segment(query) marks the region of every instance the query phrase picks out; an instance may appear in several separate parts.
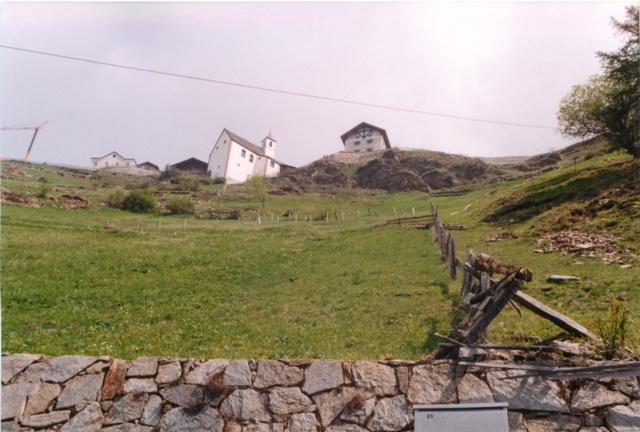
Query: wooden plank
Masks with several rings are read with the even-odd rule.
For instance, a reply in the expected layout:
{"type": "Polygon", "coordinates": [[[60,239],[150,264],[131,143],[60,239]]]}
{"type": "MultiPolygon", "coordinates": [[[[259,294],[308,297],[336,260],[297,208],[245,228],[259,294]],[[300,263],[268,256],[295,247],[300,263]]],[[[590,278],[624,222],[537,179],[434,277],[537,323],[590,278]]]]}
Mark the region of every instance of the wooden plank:
{"type": "Polygon", "coordinates": [[[514,271],[518,272],[517,278],[530,282],[532,279],[532,274],[530,270],[520,267],[512,265],[507,265],[496,261],[488,255],[484,254],[478,254],[475,258],[472,264],[474,269],[492,274],[496,273],[505,275],[513,273],[514,271]]]}
{"type": "Polygon", "coordinates": [[[586,337],[596,340],[597,336],[581,325],[569,318],[531,297],[521,292],[517,292],[513,297],[513,300],[522,306],[543,317],[549,320],[559,327],[575,335],[586,337]]]}

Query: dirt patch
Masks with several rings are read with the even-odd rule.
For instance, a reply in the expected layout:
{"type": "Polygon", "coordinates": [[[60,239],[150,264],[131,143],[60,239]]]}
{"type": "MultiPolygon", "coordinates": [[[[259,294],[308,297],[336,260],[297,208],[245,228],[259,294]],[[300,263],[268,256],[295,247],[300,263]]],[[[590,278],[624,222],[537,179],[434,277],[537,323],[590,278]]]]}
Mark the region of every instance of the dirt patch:
{"type": "Polygon", "coordinates": [[[624,247],[619,245],[619,240],[614,234],[607,232],[595,233],[576,230],[570,230],[547,234],[537,239],[536,244],[544,247],[544,252],[557,251],[578,256],[594,257],[596,256],[603,257],[612,262],[627,260],[634,257],[635,248],[629,247],[624,247]]]}
{"type": "Polygon", "coordinates": [[[38,199],[31,197],[19,192],[13,191],[0,187],[0,201],[12,204],[26,207],[37,208],[41,207],[42,205],[38,199]]]}
{"type": "Polygon", "coordinates": [[[79,196],[64,194],[66,195],[62,195],[56,199],[57,204],[62,206],[70,210],[76,210],[90,208],[89,201],[79,196]]]}

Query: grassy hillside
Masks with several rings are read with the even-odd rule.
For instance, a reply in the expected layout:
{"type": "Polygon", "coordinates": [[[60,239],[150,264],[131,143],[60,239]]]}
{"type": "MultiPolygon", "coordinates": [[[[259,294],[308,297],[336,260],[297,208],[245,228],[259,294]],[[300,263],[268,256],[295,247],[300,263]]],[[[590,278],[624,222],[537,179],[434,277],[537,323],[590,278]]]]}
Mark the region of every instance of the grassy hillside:
{"type": "MultiPolygon", "coordinates": [[[[240,186],[230,187],[221,195],[222,186],[188,177],[160,183],[156,179],[11,162],[2,163],[2,350],[56,355],[78,353],[134,358],[140,355],[245,358],[249,357],[420,358],[438,347],[433,332],[447,333],[456,314],[458,283],[448,281],[430,232],[407,227],[372,228],[379,220],[427,213],[430,199],[438,205],[443,221],[463,223],[470,229],[453,233],[462,256],[466,247],[533,270],[534,280],[525,287],[528,293],[589,327],[598,318],[606,319],[609,298],[621,298],[631,312],[635,328],[640,307],[637,249],[640,236],[636,166],[625,155],[595,156],[573,165],[529,179],[485,185],[462,196],[436,197],[423,192],[389,193],[334,187],[331,194],[283,194],[281,187],[272,186],[265,208],[240,186]],[[103,205],[118,190],[124,194],[141,185],[155,190],[162,207],[175,198],[196,201],[196,217],[135,214],[103,205]],[[535,254],[534,249],[550,249],[551,240],[536,243],[541,236],[569,228],[585,232],[611,232],[619,254],[582,256],[560,250],[535,254]],[[583,281],[565,286],[549,285],[545,276],[552,273],[578,275],[583,281]],[[106,224],[119,226],[121,231],[104,230],[106,224]]],[[[506,309],[492,326],[491,341],[536,341],[559,333],[552,325],[525,312],[525,319],[506,309]]]]}

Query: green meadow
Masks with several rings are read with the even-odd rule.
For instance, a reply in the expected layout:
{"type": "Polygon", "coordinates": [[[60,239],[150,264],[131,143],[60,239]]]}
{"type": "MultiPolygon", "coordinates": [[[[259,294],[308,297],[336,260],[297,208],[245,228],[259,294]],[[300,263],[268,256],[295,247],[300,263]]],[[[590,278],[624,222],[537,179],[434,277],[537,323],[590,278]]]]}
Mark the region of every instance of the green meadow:
{"type": "MultiPolygon", "coordinates": [[[[570,167],[539,177],[532,185],[521,180],[484,186],[459,197],[438,197],[423,193],[370,194],[341,190],[320,194],[268,195],[265,210],[246,190],[230,188],[225,195],[216,195],[220,185],[205,185],[193,195],[198,207],[217,211],[240,210],[242,219],[131,213],[100,204],[114,188],[130,189],[129,183],[144,181],[123,176],[64,176],[55,168],[24,164],[10,176],[3,175],[3,188],[29,195],[37,194],[43,183],[51,186],[50,197],[71,193],[86,197],[92,205],[91,209],[69,210],[47,200],[40,209],[1,204],[2,351],[56,355],[71,354],[104,355],[129,359],[143,356],[250,358],[287,358],[418,359],[436,351],[440,341],[433,332],[448,333],[459,318],[459,281],[449,281],[430,231],[409,226],[375,228],[376,223],[397,217],[429,214],[429,202],[434,201],[444,222],[464,223],[468,230],[453,232],[461,260],[469,248],[533,270],[534,278],[524,291],[587,326],[606,319],[611,298],[621,299],[629,311],[633,329],[628,345],[637,346],[637,316],[640,312],[638,261],[626,270],[597,258],[578,258],[557,253],[535,254],[534,236],[552,228],[561,216],[543,217],[570,204],[558,203],[538,214],[527,214],[512,221],[482,221],[512,201],[547,193],[554,196],[576,187],[570,167]],[[548,274],[571,274],[582,278],[580,283],[551,286],[545,279],[548,274]],[[485,240],[505,231],[518,234],[516,239],[489,242],[485,240]],[[105,230],[104,225],[117,225],[122,231],[105,230]],[[285,218],[287,209],[297,215],[285,218]]],[[[561,330],[525,310],[522,318],[509,307],[492,323],[491,342],[536,342],[555,335],[561,330]]],[[[613,211],[606,219],[625,244],[637,246],[638,220],[613,211]]],[[[627,159],[594,159],[577,172],[603,172],[610,165],[627,159]]]]}

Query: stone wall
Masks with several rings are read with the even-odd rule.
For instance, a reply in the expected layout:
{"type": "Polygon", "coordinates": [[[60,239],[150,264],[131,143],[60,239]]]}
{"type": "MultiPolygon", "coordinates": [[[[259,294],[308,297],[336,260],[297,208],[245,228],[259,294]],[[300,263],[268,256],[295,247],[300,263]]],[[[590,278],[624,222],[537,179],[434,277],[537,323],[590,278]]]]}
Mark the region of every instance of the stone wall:
{"type": "Polygon", "coordinates": [[[551,381],[537,377],[511,378],[523,374],[522,370],[457,366],[452,362],[441,362],[302,360],[202,360],[141,357],[132,362],[103,357],[67,356],[50,358],[39,355],[17,354],[2,356],[2,431],[60,430],[64,432],[149,432],[153,431],[276,432],[322,432],[413,431],[413,404],[428,404],[508,402],[511,431],[537,432],[542,431],[621,432],[640,431],[640,387],[637,377],[551,381]]]}

